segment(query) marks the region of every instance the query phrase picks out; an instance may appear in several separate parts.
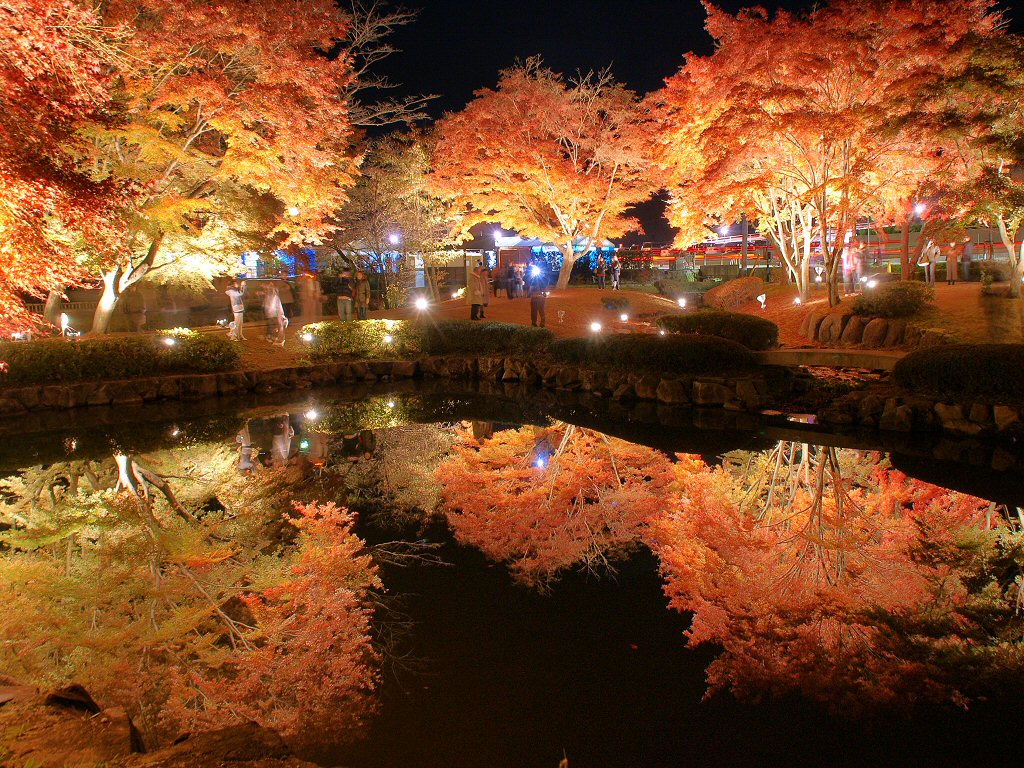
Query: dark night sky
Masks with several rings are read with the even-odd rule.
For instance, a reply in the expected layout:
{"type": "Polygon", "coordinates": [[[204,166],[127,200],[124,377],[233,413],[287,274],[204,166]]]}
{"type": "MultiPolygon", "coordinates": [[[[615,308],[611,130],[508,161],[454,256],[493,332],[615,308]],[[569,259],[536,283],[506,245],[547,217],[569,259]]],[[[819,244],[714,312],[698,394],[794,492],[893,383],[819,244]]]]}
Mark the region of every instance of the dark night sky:
{"type": "MultiPolygon", "coordinates": [[[[408,0],[393,3],[421,10],[419,18],[394,34],[392,42],[401,52],[380,63],[379,70],[401,85],[396,94],[439,93],[429,108],[433,117],[463,108],[478,88],[495,86],[499,71],[512,65],[517,59],[540,53],[550,69],[566,74],[611,66],[617,79],[642,95],[660,87],[664,78],[679,70],[686,52],[711,53],[711,41],[704,29],[705,13],[699,0],[408,0]]],[[[659,216],[657,205],[647,204],[639,213],[648,233],[631,239],[662,241],[671,240],[671,231],[659,216]]],[[[771,11],[781,7],[794,11],[811,7],[811,0],[719,0],[718,5],[729,12],[758,3],[771,11]]],[[[1014,8],[1017,3],[1003,3],[1013,18],[1011,28],[1019,32],[1024,13],[1014,8]]]]}

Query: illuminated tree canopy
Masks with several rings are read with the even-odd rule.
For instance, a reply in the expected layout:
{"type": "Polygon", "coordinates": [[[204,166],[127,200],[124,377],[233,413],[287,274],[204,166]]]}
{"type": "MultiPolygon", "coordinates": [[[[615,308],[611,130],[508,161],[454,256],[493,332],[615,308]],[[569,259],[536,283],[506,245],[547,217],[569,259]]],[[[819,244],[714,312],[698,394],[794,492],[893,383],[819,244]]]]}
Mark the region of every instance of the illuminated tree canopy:
{"type": "Polygon", "coordinates": [[[528,237],[537,237],[556,244],[564,257],[557,286],[565,288],[580,244],[584,252],[603,238],[618,236],[637,229],[639,223],[625,213],[630,206],[647,198],[655,189],[646,172],[648,164],[642,143],[641,122],[635,95],[613,81],[608,72],[591,73],[568,82],[559,75],[543,67],[538,59],[502,72],[496,90],[482,89],[465,109],[438,122],[432,177],[436,192],[451,203],[451,217],[458,230],[467,235],[473,224],[495,221],[528,237]]]}

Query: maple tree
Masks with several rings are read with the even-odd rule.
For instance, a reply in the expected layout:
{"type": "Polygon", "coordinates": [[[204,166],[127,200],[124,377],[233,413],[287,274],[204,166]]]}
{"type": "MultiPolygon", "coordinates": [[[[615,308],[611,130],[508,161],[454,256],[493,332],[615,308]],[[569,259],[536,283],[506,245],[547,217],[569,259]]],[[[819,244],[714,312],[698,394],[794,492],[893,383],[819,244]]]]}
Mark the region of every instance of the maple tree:
{"type": "Polygon", "coordinates": [[[0,628],[0,669],[16,677],[47,685],[84,684],[103,704],[125,706],[151,746],[169,741],[184,729],[217,727],[250,719],[278,731],[297,746],[306,740],[342,742],[352,736],[374,709],[379,659],[371,638],[372,595],[381,588],[376,568],[362,541],[352,533],[352,515],[332,504],[290,502],[307,483],[296,467],[262,470],[260,476],[238,474],[234,448],[198,443],[190,448],[26,468],[1,482],[5,516],[14,526],[3,534],[0,592],[11,613],[0,628]]]}
{"type": "Polygon", "coordinates": [[[625,214],[630,206],[647,198],[655,190],[646,171],[648,164],[642,141],[641,123],[636,95],[614,82],[607,71],[582,75],[568,82],[533,58],[501,73],[496,90],[481,89],[466,108],[439,121],[430,179],[437,194],[450,202],[450,216],[463,236],[478,222],[496,222],[525,236],[555,243],[563,258],[557,286],[564,289],[576,258],[601,240],[638,229],[638,222],[625,214]]]}
{"type": "Polygon", "coordinates": [[[609,567],[609,560],[639,543],[641,529],[663,508],[666,489],[673,480],[669,458],[654,450],[564,423],[550,427],[501,430],[477,443],[468,429],[459,428],[452,455],[440,464],[434,474],[441,487],[441,505],[458,542],[477,547],[494,561],[506,563],[517,581],[544,588],[564,569],[575,566],[588,568],[609,567]]]}
{"type": "Polygon", "coordinates": [[[671,193],[669,217],[685,241],[695,240],[708,220],[730,222],[747,212],[775,247],[802,296],[809,295],[811,258],[821,252],[831,304],[839,301],[838,278],[843,250],[861,215],[891,213],[893,199],[910,198],[943,160],[944,141],[911,122],[924,89],[955,72],[966,56],[964,42],[992,32],[1000,21],[987,0],[969,0],[952,11],[949,3],[936,0],[911,4],[902,0],[836,1],[797,16],[781,10],[771,17],[762,9],[745,10],[734,16],[708,5],[707,29],[717,43],[712,56],[689,56],[682,69],[648,100],[653,121],[658,127],[655,153],[671,193]]]}
{"type": "Polygon", "coordinates": [[[346,38],[349,17],[328,0],[300,4],[279,0],[254,4],[238,0],[171,2],[164,0],[119,0],[103,5],[105,23],[132,27],[124,55],[132,64],[120,70],[115,98],[122,120],[115,126],[96,126],[87,133],[93,149],[85,161],[96,178],[125,180],[133,185],[133,254],[118,259],[98,261],[105,287],[93,322],[93,332],[104,333],[117,300],[137,281],[171,273],[202,280],[237,267],[239,251],[272,237],[281,243],[319,242],[329,229],[328,216],[341,205],[357,171],[352,153],[346,89],[351,77],[348,57],[325,55],[335,42],[346,38]]]}
{"type": "Polygon", "coordinates": [[[990,693],[1002,674],[1010,686],[1024,674],[1019,652],[1022,624],[1015,611],[1020,592],[1021,535],[985,501],[917,481],[887,467],[874,455],[783,441],[773,450],[713,469],[696,457],[681,457],[676,467],[682,494],[678,508],[651,524],[650,539],[659,557],[672,607],[695,614],[687,634],[690,643],[714,643],[724,650],[708,669],[710,691],[725,688],[747,698],[798,692],[849,713],[877,705],[904,705],[920,700],[963,702],[990,693]]]}
{"type": "Polygon", "coordinates": [[[22,305],[22,294],[42,296],[81,277],[80,260],[91,251],[117,252],[122,246],[116,206],[121,200],[119,190],[111,185],[94,183],[75,166],[76,131],[89,121],[105,119],[104,111],[112,81],[111,68],[118,60],[122,29],[103,26],[91,5],[47,0],[12,0],[0,6],[0,244],[0,332],[23,331],[36,323],[22,305]]]}
{"type": "Polygon", "coordinates": [[[942,89],[933,89],[923,110],[929,117],[933,128],[949,138],[952,168],[933,182],[932,190],[945,207],[949,219],[954,223],[966,224],[980,220],[997,229],[1010,265],[1010,294],[1020,298],[1024,279],[1024,246],[1017,246],[1016,237],[1024,227],[1024,160],[1021,101],[1024,97],[1024,42],[1020,37],[998,30],[971,48],[970,56],[955,78],[942,89]]]}
{"type": "Polygon", "coordinates": [[[413,277],[412,254],[418,254],[424,261],[428,285],[434,298],[438,298],[437,267],[452,261],[444,247],[450,243],[450,233],[441,201],[432,195],[427,188],[430,156],[426,141],[417,134],[391,134],[369,142],[365,150],[359,178],[349,193],[349,199],[334,218],[337,229],[329,241],[353,266],[372,269],[381,276],[385,295],[393,305],[393,290],[402,279],[413,277]]]}

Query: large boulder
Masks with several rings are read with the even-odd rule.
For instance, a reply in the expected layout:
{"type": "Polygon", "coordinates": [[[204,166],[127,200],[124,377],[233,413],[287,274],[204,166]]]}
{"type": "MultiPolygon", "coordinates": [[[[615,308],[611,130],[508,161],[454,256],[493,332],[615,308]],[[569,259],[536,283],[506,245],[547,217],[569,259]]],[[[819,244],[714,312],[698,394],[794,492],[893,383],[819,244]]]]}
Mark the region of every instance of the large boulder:
{"type": "Polygon", "coordinates": [[[674,405],[690,403],[690,390],[689,383],[675,379],[662,379],[658,385],[656,391],[656,395],[659,402],[674,405]]]}
{"type": "Polygon", "coordinates": [[[803,337],[811,341],[817,340],[820,327],[828,312],[816,309],[807,314],[802,322],[800,332],[803,337]]]}
{"type": "Polygon", "coordinates": [[[862,342],[864,331],[868,323],[868,319],[859,315],[850,316],[850,318],[842,332],[839,342],[843,346],[851,346],[859,344],[862,342]]]}
{"type": "Polygon", "coordinates": [[[862,342],[864,346],[871,348],[878,348],[884,346],[889,328],[889,321],[883,318],[873,318],[865,326],[862,337],[862,342]]]}
{"type": "Polygon", "coordinates": [[[849,315],[840,313],[831,313],[824,318],[819,328],[818,335],[818,341],[827,344],[838,344],[845,326],[849,318],[849,315]]]}

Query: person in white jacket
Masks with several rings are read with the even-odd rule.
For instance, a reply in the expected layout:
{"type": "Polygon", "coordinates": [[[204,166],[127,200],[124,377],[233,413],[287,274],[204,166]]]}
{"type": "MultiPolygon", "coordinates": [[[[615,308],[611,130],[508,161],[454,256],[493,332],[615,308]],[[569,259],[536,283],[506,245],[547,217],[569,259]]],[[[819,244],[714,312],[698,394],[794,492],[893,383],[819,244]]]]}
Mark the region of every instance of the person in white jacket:
{"type": "Polygon", "coordinates": [[[246,289],[246,282],[235,280],[225,292],[229,298],[233,315],[233,322],[229,324],[229,330],[228,337],[234,341],[244,340],[243,329],[246,289]]]}

